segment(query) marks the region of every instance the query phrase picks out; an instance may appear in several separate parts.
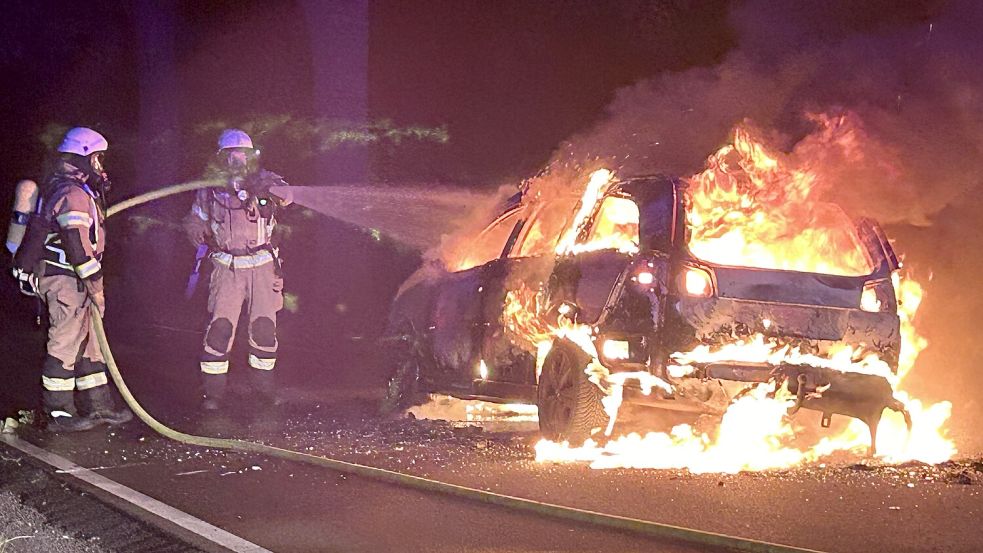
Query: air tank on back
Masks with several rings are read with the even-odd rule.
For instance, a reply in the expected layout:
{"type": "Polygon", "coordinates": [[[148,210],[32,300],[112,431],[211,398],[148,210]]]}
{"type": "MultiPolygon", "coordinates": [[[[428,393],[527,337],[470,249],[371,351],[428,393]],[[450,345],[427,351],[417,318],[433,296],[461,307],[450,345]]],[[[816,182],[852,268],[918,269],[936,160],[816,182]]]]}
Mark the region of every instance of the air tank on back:
{"type": "Polygon", "coordinates": [[[6,239],[6,248],[10,254],[14,255],[22,243],[30,216],[35,210],[38,198],[38,186],[34,181],[26,179],[18,182],[15,191],[12,217],[6,239]]]}

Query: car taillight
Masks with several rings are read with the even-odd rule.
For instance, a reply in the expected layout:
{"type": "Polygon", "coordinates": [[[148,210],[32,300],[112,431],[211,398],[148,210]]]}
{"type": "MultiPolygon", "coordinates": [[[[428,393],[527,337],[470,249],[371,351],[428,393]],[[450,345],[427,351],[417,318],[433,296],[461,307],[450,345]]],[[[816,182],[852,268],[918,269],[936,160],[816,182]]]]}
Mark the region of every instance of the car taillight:
{"type": "Polygon", "coordinates": [[[860,304],[860,308],[864,311],[876,313],[884,310],[884,303],[880,298],[878,292],[878,287],[882,285],[882,283],[875,281],[864,283],[864,287],[861,295],[860,304]]]}
{"type": "Polygon", "coordinates": [[[606,359],[613,360],[628,360],[630,357],[630,345],[628,341],[622,340],[616,340],[606,339],[602,345],[602,354],[606,359]]]}
{"type": "Polygon", "coordinates": [[[698,297],[711,297],[713,294],[713,287],[712,278],[709,272],[703,269],[695,267],[686,267],[683,276],[683,287],[686,294],[698,297]]]}

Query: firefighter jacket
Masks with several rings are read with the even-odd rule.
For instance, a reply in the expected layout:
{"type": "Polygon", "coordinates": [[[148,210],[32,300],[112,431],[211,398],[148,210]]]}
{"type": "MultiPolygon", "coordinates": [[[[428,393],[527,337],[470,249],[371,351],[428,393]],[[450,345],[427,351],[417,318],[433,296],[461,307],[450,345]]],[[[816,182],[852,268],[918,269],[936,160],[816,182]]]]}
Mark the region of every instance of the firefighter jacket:
{"type": "Polygon", "coordinates": [[[50,222],[42,256],[43,276],[60,275],[76,276],[81,279],[89,279],[101,277],[101,262],[106,243],[104,210],[99,195],[87,185],[85,172],[62,160],[45,184],[43,202],[41,209],[50,222]]]}
{"type": "Polygon", "coordinates": [[[203,189],[198,191],[190,213],[184,220],[184,226],[190,240],[197,246],[207,244],[213,258],[218,264],[235,268],[254,268],[275,261],[276,251],[273,236],[276,224],[275,207],[284,202],[268,193],[270,186],[286,186],[281,176],[268,171],[261,170],[247,178],[245,189],[249,192],[247,200],[240,199],[232,189],[203,189]]]}

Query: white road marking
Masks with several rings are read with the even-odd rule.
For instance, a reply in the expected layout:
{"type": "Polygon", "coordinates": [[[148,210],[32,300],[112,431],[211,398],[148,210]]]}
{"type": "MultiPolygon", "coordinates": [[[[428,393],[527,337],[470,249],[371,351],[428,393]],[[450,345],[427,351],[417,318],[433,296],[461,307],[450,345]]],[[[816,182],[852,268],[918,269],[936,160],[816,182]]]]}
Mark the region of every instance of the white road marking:
{"type": "Polygon", "coordinates": [[[171,522],[209,541],[237,553],[273,553],[266,549],[148,496],[80,466],[58,455],[37,447],[10,434],[3,434],[0,439],[5,443],[53,467],[115,496],[146,511],[171,522]]]}

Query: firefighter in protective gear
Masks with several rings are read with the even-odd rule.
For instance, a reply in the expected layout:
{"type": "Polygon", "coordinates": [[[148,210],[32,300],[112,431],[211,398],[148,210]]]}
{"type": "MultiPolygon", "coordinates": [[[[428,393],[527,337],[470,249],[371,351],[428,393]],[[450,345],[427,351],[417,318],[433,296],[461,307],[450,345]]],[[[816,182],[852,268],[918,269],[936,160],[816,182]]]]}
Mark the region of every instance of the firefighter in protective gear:
{"type": "Polygon", "coordinates": [[[227,129],[221,135],[218,142],[218,172],[229,183],[227,188],[200,190],[185,221],[185,228],[191,241],[201,250],[207,248],[212,267],[208,303],[210,320],[206,329],[200,364],[204,392],[203,409],[217,410],[225,399],[229,357],[243,304],[247,307],[250,376],[253,386],[267,402],[276,402],[273,372],[276,362],[278,345],[276,323],[278,311],[283,307],[283,281],[278,248],[273,241],[277,208],[289,204],[289,198],[277,197],[270,192],[270,187],[287,185],[279,175],[259,168],[258,153],[247,133],[237,129],[227,129]]]}
{"type": "Polygon", "coordinates": [[[42,403],[48,429],[57,432],[81,431],[103,424],[122,424],[132,419],[132,412],[116,409],[108,385],[106,366],[91,323],[90,304],[94,304],[102,315],[105,311],[102,262],[106,241],[104,225],[105,213],[104,201],[109,182],[102,165],[108,144],[102,134],[87,128],[80,127],[69,130],[58,148],[60,155],[42,186],[40,199],[36,212],[47,227],[39,263],[35,270],[38,294],[46,306],[50,322],[47,340],[47,353],[42,368],[42,403]]]}

